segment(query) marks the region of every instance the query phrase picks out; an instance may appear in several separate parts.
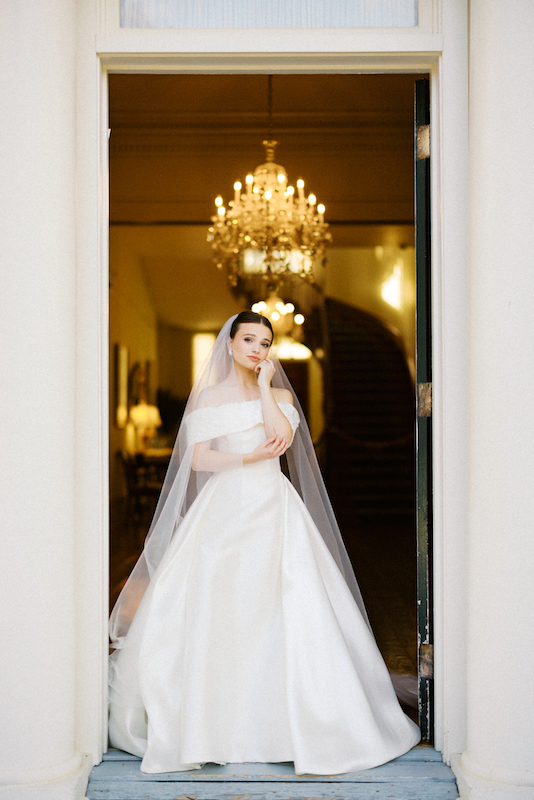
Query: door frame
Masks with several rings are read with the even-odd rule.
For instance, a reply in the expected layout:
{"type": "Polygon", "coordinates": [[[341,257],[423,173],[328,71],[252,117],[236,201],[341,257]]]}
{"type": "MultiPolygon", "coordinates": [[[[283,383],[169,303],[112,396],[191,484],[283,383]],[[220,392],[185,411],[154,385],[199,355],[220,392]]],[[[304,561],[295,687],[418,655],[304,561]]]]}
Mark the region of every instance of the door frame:
{"type": "Polygon", "coordinates": [[[433,431],[434,560],[435,700],[434,743],[446,758],[465,749],[465,625],[466,588],[464,575],[467,514],[465,436],[467,418],[463,398],[467,375],[466,343],[467,329],[467,13],[459,13],[455,0],[442,0],[442,35],[353,34],[348,48],[346,30],[333,39],[321,31],[299,32],[300,52],[294,52],[295,38],[277,35],[278,48],[287,41],[288,51],[251,53],[248,32],[232,32],[222,54],[220,32],[208,31],[201,51],[180,54],[175,32],[126,32],[100,35],[94,36],[98,18],[91,0],[81,10],[78,25],[78,245],[78,264],[77,491],[77,588],[79,613],[77,730],[80,750],[92,753],[96,764],[106,748],[108,535],[108,336],[107,332],[108,248],[108,210],[107,205],[108,145],[107,74],[111,72],[362,73],[393,72],[427,73],[431,75],[432,137],[432,278],[434,394],[433,431]]]}

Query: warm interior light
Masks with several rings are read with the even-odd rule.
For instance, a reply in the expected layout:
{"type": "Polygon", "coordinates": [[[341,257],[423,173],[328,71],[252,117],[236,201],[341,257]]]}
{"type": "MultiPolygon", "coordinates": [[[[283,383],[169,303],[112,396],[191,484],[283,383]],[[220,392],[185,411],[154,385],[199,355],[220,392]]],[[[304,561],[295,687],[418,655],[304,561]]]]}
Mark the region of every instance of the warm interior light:
{"type": "Polygon", "coordinates": [[[254,179],[252,174],[248,174],[245,179],[247,184],[252,184],[254,179]]]}
{"type": "Polygon", "coordinates": [[[225,214],[225,207],[223,206],[219,206],[218,209],[218,213],[220,216],[224,216],[225,214]]]}
{"type": "Polygon", "coordinates": [[[295,190],[293,186],[292,187],[291,185],[287,187],[287,194],[289,195],[293,195],[295,190]]]}
{"type": "Polygon", "coordinates": [[[272,321],[277,321],[280,319],[280,315],[277,311],[273,311],[270,316],[272,321]]]}
{"type": "Polygon", "coordinates": [[[270,352],[279,359],[288,360],[306,360],[312,357],[312,351],[303,344],[289,337],[284,336],[277,339],[273,345],[270,352]]]}
{"type": "Polygon", "coordinates": [[[302,325],[304,323],[305,319],[304,315],[303,315],[299,313],[294,316],[294,320],[295,324],[300,325],[302,325]]]}
{"type": "Polygon", "coordinates": [[[220,196],[219,196],[215,198],[215,205],[218,207],[222,206],[223,202],[223,198],[220,196]]]}
{"type": "Polygon", "coordinates": [[[295,306],[291,303],[286,303],[285,306],[285,312],[286,314],[294,312],[295,308],[295,306]]]}
{"type": "Polygon", "coordinates": [[[234,184],[234,190],[239,191],[242,189],[242,185],[241,182],[237,181],[234,184]]]}
{"type": "Polygon", "coordinates": [[[255,255],[253,249],[248,249],[244,251],[244,265],[249,269],[253,268],[255,264],[255,255]]]}
{"type": "Polygon", "coordinates": [[[198,333],[193,335],[192,342],[192,380],[194,382],[203,364],[210,353],[216,338],[216,336],[212,333],[198,333]]]}
{"type": "Polygon", "coordinates": [[[302,179],[298,179],[297,182],[297,187],[300,188],[304,188],[304,180],[302,179]]]}
{"type": "Polygon", "coordinates": [[[314,194],[310,194],[308,198],[309,205],[313,206],[316,202],[316,197],[314,194]]]}
{"type": "Polygon", "coordinates": [[[387,280],[382,284],[381,295],[384,300],[391,306],[399,310],[402,306],[402,271],[403,263],[400,259],[394,264],[393,272],[387,280]]]}
{"type": "Polygon", "coordinates": [[[281,173],[277,175],[277,178],[279,183],[284,183],[285,179],[285,175],[281,173]]]}
{"type": "Polygon", "coordinates": [[[325,212],[325,206],[324,204],[320,204],[317,206],[317,210],[319,214],[324,214],[325,212]]]}
{"type": "Polygon", "coordinates": [[[266,190],[264,194],[266,200],[270,200],[272,197],[272,193],[270,190],[266,190]]]}

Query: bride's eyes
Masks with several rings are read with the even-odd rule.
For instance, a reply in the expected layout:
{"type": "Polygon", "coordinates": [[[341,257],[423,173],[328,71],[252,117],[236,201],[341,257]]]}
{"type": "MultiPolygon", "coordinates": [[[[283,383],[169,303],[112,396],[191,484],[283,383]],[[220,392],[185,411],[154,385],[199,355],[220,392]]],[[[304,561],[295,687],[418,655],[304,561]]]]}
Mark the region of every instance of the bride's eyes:
{"type": "MultiPolygon", "coordinates": [[[[264,348],[269,349],[271,345],[271,343],[262,342],[261,345],[264,348]]],[[[248,343],[252,342],[253,340],[249,337],[244,337],[244,341],[248,343]]]]}

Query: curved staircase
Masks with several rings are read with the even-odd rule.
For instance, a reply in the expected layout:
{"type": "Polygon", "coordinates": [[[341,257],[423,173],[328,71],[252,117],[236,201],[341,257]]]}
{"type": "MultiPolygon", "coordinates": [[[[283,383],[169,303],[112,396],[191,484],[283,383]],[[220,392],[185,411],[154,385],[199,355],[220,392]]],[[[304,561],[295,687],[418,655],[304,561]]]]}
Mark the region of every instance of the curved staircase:
{"type": "Polygon", "coordinates": [[[338,516],[406,516],[414,514],[414,433],[415,419],[414,386],[400,339],[377,318],[366,312],[327,297],[324,304],[324,327],[326,339],[327,365],[325,374],[327,405],[325,436],[326,454],[325,472],[330,494],[338,516]]]}

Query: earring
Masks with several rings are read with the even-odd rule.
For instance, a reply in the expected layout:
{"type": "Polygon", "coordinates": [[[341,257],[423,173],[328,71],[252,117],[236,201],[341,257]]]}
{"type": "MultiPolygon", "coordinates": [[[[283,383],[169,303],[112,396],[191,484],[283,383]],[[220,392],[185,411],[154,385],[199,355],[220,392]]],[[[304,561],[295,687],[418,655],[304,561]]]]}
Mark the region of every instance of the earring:
{"type": "Polygon", "coordinates": [[[228,348],[228,354],[230,359],[234,358],[233,357],[233,356],[232,352],[230,348],[228,348]]]}

